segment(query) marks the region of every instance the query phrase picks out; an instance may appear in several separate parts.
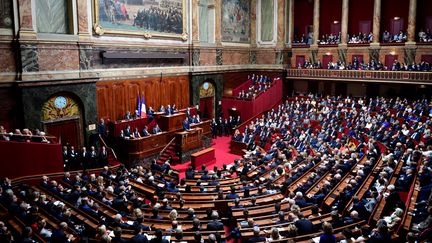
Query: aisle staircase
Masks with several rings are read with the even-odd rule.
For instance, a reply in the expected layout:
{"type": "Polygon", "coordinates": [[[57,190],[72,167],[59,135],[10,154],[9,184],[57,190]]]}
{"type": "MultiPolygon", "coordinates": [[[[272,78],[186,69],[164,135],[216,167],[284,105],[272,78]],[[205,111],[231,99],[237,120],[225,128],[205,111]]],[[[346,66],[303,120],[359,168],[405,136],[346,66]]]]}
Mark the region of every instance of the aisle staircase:
{"type": "Polygon", "coordinates": [[[165,163],[167,160],[171,158],[170,163],[172,164],[176,164],[181,162],[181,158],[179,156],[176,148],[176,144],[173,138],[167,145],[159,154],[159,156],[157,160],[157,163],[161,165],[165,163]]]}
{"type": "Polygon", "coordinates": [[[117,165],[122,163],[118,160],[118,159],[114,150],[106,144],[105,140],[103,139],[101,135],[99,135],[99,140],[101,141],[102,145],[106,147],[108,158],[108,165],[112,166],[113,165],[117,165]]]}

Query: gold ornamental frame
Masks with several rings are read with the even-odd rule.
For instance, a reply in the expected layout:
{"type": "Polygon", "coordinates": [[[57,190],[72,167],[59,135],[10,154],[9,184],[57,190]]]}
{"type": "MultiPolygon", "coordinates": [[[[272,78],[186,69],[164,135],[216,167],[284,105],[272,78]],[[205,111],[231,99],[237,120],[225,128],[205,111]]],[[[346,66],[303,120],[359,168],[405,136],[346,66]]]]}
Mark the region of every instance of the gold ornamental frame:
{"type": "Polygon", "coordinates": [[[157,31],[139,31],[133,30],[104,28],[104,26],[100,24],[99,5],[99,0],[92,0],[93,14],[93,33],[99,36],[105,35],[122,36],[140,36],[145,39],[149,39],[153,38],[158,39],[172,39],[184,41],[184,42],[188,40],[187,25],[187,0],[182,0],[182,34],[155,32],[157,31]]]}

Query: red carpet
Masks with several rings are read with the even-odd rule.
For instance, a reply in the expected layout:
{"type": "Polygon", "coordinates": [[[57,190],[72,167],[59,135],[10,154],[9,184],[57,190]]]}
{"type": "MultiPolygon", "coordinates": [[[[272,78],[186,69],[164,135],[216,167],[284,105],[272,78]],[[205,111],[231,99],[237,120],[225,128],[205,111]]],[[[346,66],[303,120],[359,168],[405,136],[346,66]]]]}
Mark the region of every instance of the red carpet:
{"type": "MultiPolygon", "coordinates": [[[[215,139],[213,139],[213,143],[212,147],[215,148],[215,153],[216,161],[215,163],[207,164],[207,168],[212,171],[213,166],[217,166],[220,167],[224,164],[229,164],[233,163],[234,160],[240,158],[241,156],[236,155],[229,153],[229,146],[231,138],[232,137],[218,137],[215,139]]],[[[190,161],[187,162],[182,164],[174,165],[173,168],[180,171],[180,179],[185,177],[185,170],[189,167],[190,163],[190,161]]]]}

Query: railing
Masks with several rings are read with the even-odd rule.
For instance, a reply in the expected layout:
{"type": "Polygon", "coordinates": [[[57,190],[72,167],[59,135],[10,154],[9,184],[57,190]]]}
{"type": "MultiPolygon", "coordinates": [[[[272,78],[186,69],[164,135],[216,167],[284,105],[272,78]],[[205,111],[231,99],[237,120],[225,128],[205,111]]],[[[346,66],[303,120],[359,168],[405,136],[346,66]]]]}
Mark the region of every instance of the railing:
{"type": "Polygon", "coordinates": [[[359,81],[362,80],[385,81],[397,81],[407,83],[413,82],[428,83],[432,83],[432,72],[423,72],[401,71],[381,71],[359,70],[344,70],[322,69],[287,69],[287,78],[290,79],[298,78],[302,79],[329,79],[333,80],[337,79],[344,80],[355,80],[359,81]]]}
{"type": "Polygon", "coordinates": [[[174,136],[170,141],[170,142],[166,144],[164,148],[160,151],[159,156],[160,157],[170,145],[174,142],[175,138],[174,136]]]}
{"type": "Polygon", "coordinates": [[[106,148],[109,152],[110,150],[112,154],[115,159],[117,160],[117,157],[115,152],[111,147],[107,146],[106,142],[104,140],[100,134],[99,133],[99,137],[102,143],[106,148]]]}
{"type": "Polygon", "coordinates": [[[55,144],[60,143],[56,137],[55,136],[45,135],[26,135],[22,134],[4,133],[0,133],[0,136],[2,136],[6,138],[9,138],[9,141],[12,141],[19,140],[23,142],[28,142],[43,143],[47,143],[47,142],[55,144]]]}

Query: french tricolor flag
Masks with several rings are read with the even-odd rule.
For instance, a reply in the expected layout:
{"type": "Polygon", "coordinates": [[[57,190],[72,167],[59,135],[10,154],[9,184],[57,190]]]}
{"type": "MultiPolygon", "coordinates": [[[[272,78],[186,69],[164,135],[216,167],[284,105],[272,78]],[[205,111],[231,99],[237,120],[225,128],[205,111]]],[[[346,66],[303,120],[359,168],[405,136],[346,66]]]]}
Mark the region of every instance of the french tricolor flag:
{"type": "Polygon", "coordinates": [[[147,117],[146,110],[146,106],[144,96],[141,98],[140,117],[144,118],[147,117]]]}

